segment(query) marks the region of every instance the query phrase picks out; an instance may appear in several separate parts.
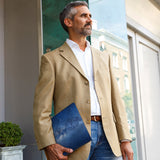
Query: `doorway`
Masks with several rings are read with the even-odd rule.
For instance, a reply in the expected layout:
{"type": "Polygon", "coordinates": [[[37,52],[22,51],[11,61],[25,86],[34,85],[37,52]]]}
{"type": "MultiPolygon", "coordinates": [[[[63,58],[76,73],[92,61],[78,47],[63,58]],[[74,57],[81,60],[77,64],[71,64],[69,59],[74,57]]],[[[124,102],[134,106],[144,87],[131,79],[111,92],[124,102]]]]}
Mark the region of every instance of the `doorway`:
{"type": "Polygon", "coordinates": [[[145,38],[141,35],[131,30],[128,30],[129,44],[131,57],[133,78],[133,87],[135,107],[136,124],[137,132],[137,147],[139,160],[155,160],[160,159],[158,146],[160,142],[159,138],[160,132],[160,127],[159,123],[160,119],[159,112],[160,114],[160,72],[159,67],[160,63],[159,56],[159,46],[145,38]]]}

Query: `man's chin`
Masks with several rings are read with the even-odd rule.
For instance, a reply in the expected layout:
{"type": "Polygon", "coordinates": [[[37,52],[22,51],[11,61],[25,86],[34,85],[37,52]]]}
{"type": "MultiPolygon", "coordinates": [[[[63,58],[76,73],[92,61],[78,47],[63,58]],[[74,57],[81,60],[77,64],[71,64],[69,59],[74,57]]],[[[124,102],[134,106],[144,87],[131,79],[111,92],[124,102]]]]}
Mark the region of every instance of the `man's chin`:
{"type": "Polygon", "coordinates": [[[86,36],[90,36],[92,32],[92,30],[90,29],[88,29],[82,32],[82,34],[86,36]]]}
{"type": "Polygon", "coordinates": [[[87,36],[91,36],[91,33],[93,32],[91,32],[87,34],[87,36]]]}

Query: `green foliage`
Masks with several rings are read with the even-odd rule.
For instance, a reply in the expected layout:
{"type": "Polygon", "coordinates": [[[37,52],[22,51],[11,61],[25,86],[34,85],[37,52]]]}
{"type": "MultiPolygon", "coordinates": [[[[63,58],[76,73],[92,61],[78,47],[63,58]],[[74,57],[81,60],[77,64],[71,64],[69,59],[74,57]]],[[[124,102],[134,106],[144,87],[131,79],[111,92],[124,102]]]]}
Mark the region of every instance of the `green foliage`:
{"type": "Polygon", "coordinates": [[[126,92],[124,96],[122,98],[124,101],[125,102],[125,106],[129,106],[128,107],[132,106],[133,101],[132,103],[132,97],[131,92],[126,92]]]}
{"type": "Polygon", "coordinates": [[[0,125],[0,145],[3,146],[15,146],[19,144],[21,140],[21,138],[23,134],[19,126],[10,122],[1,122],[0,125]]]}
{"type": "Polygon", "coordinates": [[[128,119],[130,120],[134,120],[133,107],[132,108],[133,104],[132,96],[131,92],[126,92],[124,96],[122,98],[124,101],[126,109],[128,119]]]}

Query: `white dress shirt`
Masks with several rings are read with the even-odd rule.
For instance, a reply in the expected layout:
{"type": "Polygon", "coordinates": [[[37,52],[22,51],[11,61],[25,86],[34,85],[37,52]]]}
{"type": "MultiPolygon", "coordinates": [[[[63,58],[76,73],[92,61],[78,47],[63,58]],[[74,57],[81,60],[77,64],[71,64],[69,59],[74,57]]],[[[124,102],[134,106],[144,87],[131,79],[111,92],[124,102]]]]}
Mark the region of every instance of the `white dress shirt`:
{"type": "Polygon", "coordinates": [[[69,39],[67,39],[66,42],[72,50],[76,57],[81,67],[84,72],[85,75],[89,82],[90,92],[91,108],[91,113],[92,117],[94,115],[101,115],[100,105],[98,99],[95,89],[94,80],[93,67],[92,58],[92,54],[89,42],[87,41],[86,40],[87,45],[85,49],[85,51],[83,51],[80,49],[78,44],[73,41],[69,39]]]}

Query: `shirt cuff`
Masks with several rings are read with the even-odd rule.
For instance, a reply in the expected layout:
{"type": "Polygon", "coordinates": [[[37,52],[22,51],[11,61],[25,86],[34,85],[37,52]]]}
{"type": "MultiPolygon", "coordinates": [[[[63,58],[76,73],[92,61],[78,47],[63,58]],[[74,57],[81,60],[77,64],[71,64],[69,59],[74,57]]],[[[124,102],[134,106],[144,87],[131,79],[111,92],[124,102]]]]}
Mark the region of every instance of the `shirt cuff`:
{"type": "Polygon", "coordinates": [[[120,141],[120,143],[125,142],[131,142],[131,141],[127,139],[124,139],[120,141]]]}

